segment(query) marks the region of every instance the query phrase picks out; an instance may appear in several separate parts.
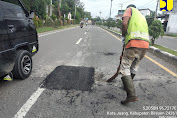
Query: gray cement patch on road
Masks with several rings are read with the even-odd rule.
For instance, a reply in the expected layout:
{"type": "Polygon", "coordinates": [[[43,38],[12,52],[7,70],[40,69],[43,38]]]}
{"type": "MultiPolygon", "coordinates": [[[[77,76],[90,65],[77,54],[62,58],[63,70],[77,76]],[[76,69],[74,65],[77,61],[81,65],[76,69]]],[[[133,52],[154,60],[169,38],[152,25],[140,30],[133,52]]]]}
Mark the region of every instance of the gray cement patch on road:
{"type": "Polygon", "coordinates": [[[90,67],[83,67],[65,66],[59,66],[47,76],[43,83],[42,88],[52,89],[59,90],[73,90],[90,91],[92,86],[94,82],[94,68],[90,67]]]}

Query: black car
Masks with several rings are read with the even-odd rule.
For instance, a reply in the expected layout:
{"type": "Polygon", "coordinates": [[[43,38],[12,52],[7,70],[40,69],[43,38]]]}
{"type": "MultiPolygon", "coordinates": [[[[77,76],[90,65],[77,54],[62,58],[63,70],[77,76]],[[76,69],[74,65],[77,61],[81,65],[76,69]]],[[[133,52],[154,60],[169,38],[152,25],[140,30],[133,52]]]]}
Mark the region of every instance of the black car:
{"type": "Polygon", "coordinates": [[[31,73],[32,69],[32,56],[37,53],[38,49],[38,38],[36,29],[34,24],[32,20],[33,17],[34,19],[34,13],[32,12],[29,13],[25,8],[20,0],[0,0],[0,78],[2,78],[12,72],[13,73],[13,77],[19,79],[24,79],[28,77],[31,73]]]}

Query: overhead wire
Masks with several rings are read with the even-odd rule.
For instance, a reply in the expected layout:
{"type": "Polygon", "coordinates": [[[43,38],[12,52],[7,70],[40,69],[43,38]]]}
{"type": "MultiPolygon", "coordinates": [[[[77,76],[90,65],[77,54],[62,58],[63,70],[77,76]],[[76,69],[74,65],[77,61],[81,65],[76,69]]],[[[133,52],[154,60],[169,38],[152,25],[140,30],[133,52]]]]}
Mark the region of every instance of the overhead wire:
{"type": "MultiPolygon", "coordinates": [[[[151,1],[139,7],[144,7],[148,5],[152,4],[152,2],[155,3],[157,1],[151,0],[151,1]],[[153,2],[153,1],[154,1],[155,2],[153,2]]],[[[97,6],[97,8],[105,7],[109,7],[111,5],[104,5],[100,6],[97,6]]],[[[137,1],[135,0],[129,0],[127,1],[122,3],[123,4],[127,3],[131,1],[132,2],[133,1],[137,1]]],[[[118,4],[113,4],[112,6],[120,5],[121,3],[118,4]]],[[[89,9],[96,8],[94,7],[90,7],[89,9]]]]}
{"type": "MultiPolygon", "coordinates": [[[[96,8],[102,7],[107,7],[111,5],[102,5],[104,6],[99,6],[96,8]]],[[[134,0],[129,0],[125,2],[124,3],[124,4],[131,1],[136,1],[134,0]]],[[[120,3],[118,4],[112,4],[112,6],[119,5],[120,5],[120,3]]],[[[96,7],[89,7],[91,8],[95,8],[96,7]]]]}
{"type": "MultiPolygon", "coordinates": [[[[112,6],[116,6],[121,4],[124,4],[127,3],[131,1],[132,2],[132,1],[136,1],[136,0],[128,0],[129,1],[123,2],[124,3],[114,4],[112,6]]],[[[152,0],[150,2],[146,3],[146,4],[139,7],[144,7],[144,6],[147,6],[148,4],[152,4],[152,1],[153,3],[156,1],[152,0]],[[154,1],[154,2],[153,2],[154,1]]],[[[110,5],[102,5],[102,6],[97,6],[97,8],[101,8],[101,7],[109,7],[110,5]]],[[[96,7],[91,7],[89,9],[91,9],[96,7]]]]}
{"type": "MultiPolygon", "coordinates": [[[[139,8],[143,8],[147,6],[155,3],[156,2],[158,1],[154,0],[156,1],[152,0],[151,1],[145,4],[140,6],[139,8]]],[[[96,8],[109,7],[111,5],[103,5],[102,3],[102,6],[97,6],[96,8]]],[[[123,3],[123,4],[134,1],[134,2],[138,0],[128,0],[124,2],[123,3]]],[[[113,4],[113,6],[121,5],[119,4],[121,3],[117,4],[113,4]]],[[[96,7],[89,7],[91,8],[86,8],[88,9],[92,9],[96,7]]],[[[114,8],[113,11],[117,9],[118,8],[114,8]]]]}

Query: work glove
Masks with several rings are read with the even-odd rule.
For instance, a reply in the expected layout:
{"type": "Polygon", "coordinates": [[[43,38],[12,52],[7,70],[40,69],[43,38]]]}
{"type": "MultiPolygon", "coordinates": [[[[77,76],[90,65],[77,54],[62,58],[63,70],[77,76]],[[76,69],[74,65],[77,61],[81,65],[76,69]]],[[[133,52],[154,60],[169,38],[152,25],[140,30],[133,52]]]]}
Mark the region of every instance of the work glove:
{"type": "Polygon", "coordinates": [[[123,37],[121,39],[124,46],[125,42],[125,37],[123,37]]]}

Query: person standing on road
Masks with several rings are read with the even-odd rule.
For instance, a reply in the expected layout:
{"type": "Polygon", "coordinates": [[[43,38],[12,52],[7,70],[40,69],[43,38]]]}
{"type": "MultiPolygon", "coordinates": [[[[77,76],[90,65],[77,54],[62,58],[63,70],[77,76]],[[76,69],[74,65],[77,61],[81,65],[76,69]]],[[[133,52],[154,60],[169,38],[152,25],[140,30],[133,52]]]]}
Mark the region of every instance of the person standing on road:
{"type": "Polygon", "coordinates": [[[122,39],[123,45],[125,49],[124,50],[123,56],[120,57],[121,60],[122,58],[122,62],[121,64],[119,73],[123,74],[122,75],[121,79],[123,83],[124,87],[124,91],[125,90],[127,94],[127,98],[125,100],[121,101],[121,104],[126,104],[130,102],[133,102],[138,101],[138,97],[136,96],[135,89],[133,82],[133,78],[134,78],[137,71],[139,62],[142,60],[149,47],[149,35],[147,22],[145,18],[136,8],[136,6],[131,4],[132,5],[127,6],[127,8],[122,18],[123,19],[122,24],[122,39]]]}

